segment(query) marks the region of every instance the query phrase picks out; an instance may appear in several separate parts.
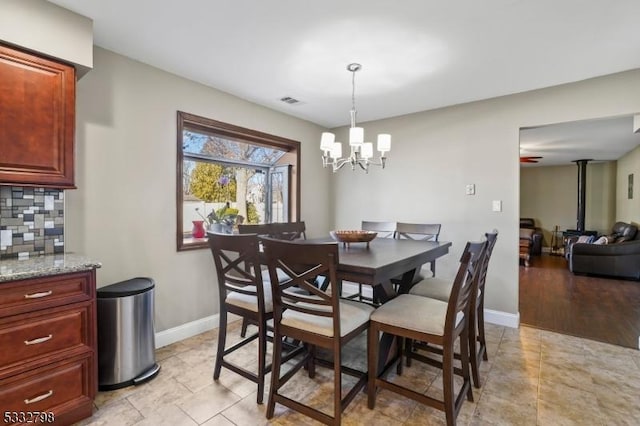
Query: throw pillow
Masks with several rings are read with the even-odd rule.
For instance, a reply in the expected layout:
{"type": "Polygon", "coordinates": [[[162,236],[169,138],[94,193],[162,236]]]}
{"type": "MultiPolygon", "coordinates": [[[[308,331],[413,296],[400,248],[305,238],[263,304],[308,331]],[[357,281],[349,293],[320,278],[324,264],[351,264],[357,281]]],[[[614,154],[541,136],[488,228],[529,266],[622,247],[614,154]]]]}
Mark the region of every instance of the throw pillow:
{"type": "Polygon", "coordinates": [[[584,236],[579,236],[577,243],[591,243],[593,240],[593,236],[583,235],[584,236]]]}
{"type": "Polygon", "coordinates": [[[609,242],[607,236],[601,236],[601,237],[597,239],[597,240],[592,243],[594,244],[603,245],[608,243],[609,242]]]}

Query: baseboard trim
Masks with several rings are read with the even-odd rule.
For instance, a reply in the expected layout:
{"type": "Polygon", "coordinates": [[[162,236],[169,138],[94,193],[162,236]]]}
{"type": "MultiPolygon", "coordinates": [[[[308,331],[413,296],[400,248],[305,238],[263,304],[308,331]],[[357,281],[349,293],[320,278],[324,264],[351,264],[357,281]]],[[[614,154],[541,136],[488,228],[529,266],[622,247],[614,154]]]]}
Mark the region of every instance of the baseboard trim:
{"type": "MultiPolygon", "coordinates": [[[[175,327],[155,333],[155,345],[156,349],[166,346],[171,344],[219,327],[219,314],[214,315],[197,320],[175,327]]],[[[230,323],[238,320],[242,317],[233,314],[229,314],[228,321],[230,323]]]]}
{"type": "MultiPolygon", "coordinates": [[[[155,346],[157,349],[219,327],[219,314],[210,316],[155,333],[155,346]]],[[[520,315],[487,309],[485,309],[485,321],[494,324],[514,328],[518,328],[520,315]]],[[[348,294],[358,292],[358,284],[345,282],[342,289],[348,294]]],[[[363,295],[372,297],[372,288],[369,286],[363,286],[363,295]]],[[[229,322],[237,321],[241,318],[230,313],[229,322]]]]}
{"type": "Polygon", "coordinates": [[[519,311],[517,314],[513,314],[505,312],[486,309],[484,311],[484,318],[486,322],[494,324],[508,327],[513,328],[519,328],[520,316],[519,311]]]}

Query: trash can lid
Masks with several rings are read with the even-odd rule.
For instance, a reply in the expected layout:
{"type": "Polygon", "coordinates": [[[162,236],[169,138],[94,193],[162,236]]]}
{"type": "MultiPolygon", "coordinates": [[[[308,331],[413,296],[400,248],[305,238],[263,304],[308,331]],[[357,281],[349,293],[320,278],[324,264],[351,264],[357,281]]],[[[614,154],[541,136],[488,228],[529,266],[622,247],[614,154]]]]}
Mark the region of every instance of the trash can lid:
{"type": "Polygon", "coordinates": [[[154,283],[153,279],[146,277],[139,277],[105,286],[97,289],[97,298],[113,298],[130,296],[142,293],[154,288],[154,283]]]}

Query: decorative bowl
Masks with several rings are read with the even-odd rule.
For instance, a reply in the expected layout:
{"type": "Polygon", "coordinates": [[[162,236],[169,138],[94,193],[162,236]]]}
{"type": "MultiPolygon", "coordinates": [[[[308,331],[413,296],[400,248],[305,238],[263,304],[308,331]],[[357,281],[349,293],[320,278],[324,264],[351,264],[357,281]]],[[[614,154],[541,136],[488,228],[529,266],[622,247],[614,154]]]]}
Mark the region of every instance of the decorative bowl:
{"type": "Polygon", "coordinates": [[[338,230],[334,231],[330,231],[330,234],[333,239],[339,242],[342,242],[346,247],[349,243],[366,242],[368,247],[370,241],[374,239],[377,235],[377,232],[368,231],[360,230],[338,230]]]}

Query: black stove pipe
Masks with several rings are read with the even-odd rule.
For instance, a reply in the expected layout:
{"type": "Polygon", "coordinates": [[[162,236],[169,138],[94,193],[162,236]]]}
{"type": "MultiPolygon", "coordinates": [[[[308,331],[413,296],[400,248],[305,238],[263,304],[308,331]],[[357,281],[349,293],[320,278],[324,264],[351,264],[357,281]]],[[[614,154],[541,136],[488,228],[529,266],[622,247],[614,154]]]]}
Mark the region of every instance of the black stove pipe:
{"type": "Polygon", "coordinates": [[[576,229],[580,232],[585,232],[585,221],[586,199],[586,183],[587,163],[592,159],[582,159],[580,160],[574,160],[578,167],[578,193],[577,216],[577,224],[576,229]]]}

